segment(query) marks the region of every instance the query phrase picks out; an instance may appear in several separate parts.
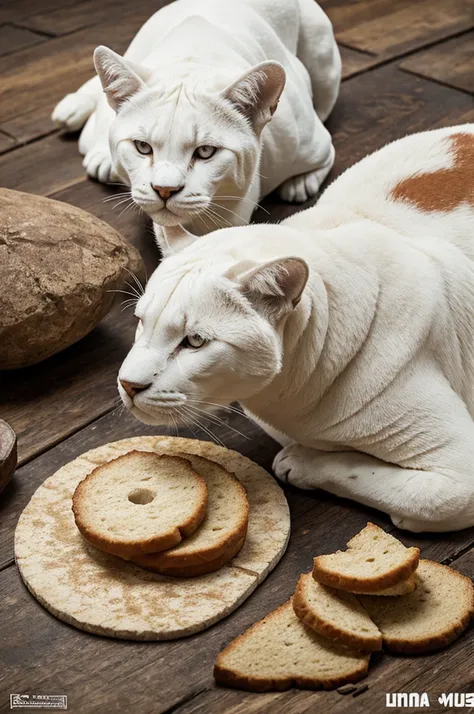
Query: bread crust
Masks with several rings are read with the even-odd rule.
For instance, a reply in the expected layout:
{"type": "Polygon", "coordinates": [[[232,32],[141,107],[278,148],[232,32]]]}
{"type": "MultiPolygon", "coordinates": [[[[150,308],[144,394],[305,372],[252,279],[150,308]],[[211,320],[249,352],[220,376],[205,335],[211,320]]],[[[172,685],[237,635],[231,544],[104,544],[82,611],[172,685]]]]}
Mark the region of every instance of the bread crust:
{"type": "Polygon", "coordinates": [[[382,649],[382,635],[362,637],[336,626],[320,617],[316,611],[312,608],[305,595],[305,582],[309,574],[304,574],[300,576],[292,601],[295,613],[304,624],[324,637],[354,649],[365,651],[378,651],[382,649]]]}
{"type": "MultiPolygon", "coordinates": [[[[474,614],[474,586],[470,578],[467,577],[449,567],[433,561],[421,560],[420,565],[427,563],[432,567],[438,568],[442,570],[446,569],[450,571],[450,575],[456,577],[465,586],[466,602],[465,610],[443,633],[427,636],[421,639],[416,640],[407,638],[387,636],[381,627],[383,638],[384,648],[392,652],[411,654],[418,654],[432,652],[446,647],[456,640],[465,630],[474,614]]],[[[389,602],[386,607],[390,607],[389,602]]]]}
{"type": "Polygon", "coordinates": [[[334,689],[344,684],[357,682],[367,676],[369,663],[369,656],[354,664],[354,670],[344,675],[323,678],[319,677],[309,678],[304,676],[270,677],[249,676],[230,669],[224,663],[225,655],[260,628],[263,623],[275,618],[286,608],[293,608],[292,601],[289,600],[252,626],[246,631],[231,642],[218,656],[214,668],[214,677],[217,684],[254,692],[279,691],[284,691],[292,687],[315,690],[322,689],[334,689]]]}
{"type": "Polygon", "coordinates": [[[153,558],[146,557],[134,559],[133,562],[148,570],[169,576],[178,577],[197,577],[215,572],[229,563],[241,550],[245,542],[245,537],[247,528],[246,527],[243,535],[237,536],[228,544],[226,550],[222,552],[216,558],[199,562],[193,559],[193,562],[188,565],[183,563],[175,566],[161,566],[153,564],[153,558]]]}
{"type": "Polygon", "coordinates": [[[83,506],[87,498],[86,489],[92,479],[99,478],[103,470],[108,468],[112,462],[123,461],[131,457],[150,456],[150,452],[133,450],[101,465],[92,470],[78,485],[73,495],[72,502],[72,509],[77,527],[85,539],[99,549],[107,553],[129,560],[135,556],[167,550],[177,545],[184,538],[193,534],[205,517],[207,512],[207,487],[204,478],[194,471],[189,461],[182,457],[153,454],[158,458],[172,459],[182,463],[182,467],[192,471],[196,479],[198,490],[199,503],[193,514],[186,519],[183,523],[160,534],[140,541],[126,542],[122,539],[113,540],[109,536],[105,536],[91,526],[84,517],[83,506]]]}
{"type": "MultiPolygon", "coordinates": [[[[406,549],[406,559],[402,564],[379,576],[359,578],[351,576],[338,572],[326,564],[327,555],[314,557],[313,576],[316,581],[327,586],[351,592],[356,591],[360,594],[371,594],[392,587],[409,578],[418,568],[420,552],[419,548],[411,547],[406,549]]],[[[381,530],[376,525],[369,522],[364,530],[373,530],[377,532],[381,530]]],[[[352,538],[347,544],[349,550],[353,540],[352,538]]],[[[354,538],[361,535],[357,534],[354,538]]]]}

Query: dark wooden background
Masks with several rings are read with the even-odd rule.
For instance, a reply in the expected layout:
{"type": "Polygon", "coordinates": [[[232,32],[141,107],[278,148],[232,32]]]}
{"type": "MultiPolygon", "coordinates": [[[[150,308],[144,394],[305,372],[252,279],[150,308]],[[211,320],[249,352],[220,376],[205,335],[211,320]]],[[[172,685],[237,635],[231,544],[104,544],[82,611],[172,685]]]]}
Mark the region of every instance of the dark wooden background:
{"type": "MultiPolygon", "coordinates": [[[[111,440],[152,432],[117,408],[116,372],[133,339],[134,321],[129,311],[121,312],[120,301],[102,324],[81,342],[36,367],[0,375],[0,417],[12,424],[19,438],[19,469],[0,499],[0,712],[9,711],[9,693],[68,694],[70,711],[83,713],[151,713],[308,714],[322,708],[332,713],[384,712],[386,692],[429,692],[432,712],[447,711],[436,700],[443,691],[474,691],[474,638],[472,629],[450,649],[427,657],[380,657],[367,679],[370,688],[359,696],[295,691],[258,695],[216,688],[212,679],[212,664],[221,647],[292,594],[299,572],[309,569],[313,554],[337,549],[370,519],[396,532],[385,516],[320,493],[310,494],[288,489],[293,531],[289,550],[273,574],[235,614],[202,634],[172,643],[129,643],[85,634],[54,619],[28,594],[13,563],[13,535],[18,516],[35,489],[56,469],[85,450],[111,440]]],[[[85,179],[75,137],[59,136],[48,117],[57,101],[92,75],[92,50],[100,43],[122,52],[143,22],[164,2],[156,0],[0,0],[0,69],[2,92],[0,107],[0,170],[2,185],[73,203],[108,221],[140,249],[150,274],[159,259],[149,227],[136,212],[118,210],[105,200],[114,190],[85,179]]],[[[471,0],[325,0],[321,3],[332,19],[342,52],[344,79],[338,104],[328,123],[336,146],[336,161],[331,178],[383,144],[411,132],[474,121],[473,9],[471,0]]],[[[474,573],[474,529],[450,535],[416,537],[397,533],[404,542],[421,546],[423,556],[446,563],[472,577],[474,573]]],[[[235,415],[223,420],[252,438],[245,441],[225,425],[215,431],[224,442],[269,468],[278,447],[257,428],[235,415]]],[[[268,198],[264,205],[274,221],[297,209],[268,198]]],[[[254,218],[270,220],[261,210],[254,218]]]]}

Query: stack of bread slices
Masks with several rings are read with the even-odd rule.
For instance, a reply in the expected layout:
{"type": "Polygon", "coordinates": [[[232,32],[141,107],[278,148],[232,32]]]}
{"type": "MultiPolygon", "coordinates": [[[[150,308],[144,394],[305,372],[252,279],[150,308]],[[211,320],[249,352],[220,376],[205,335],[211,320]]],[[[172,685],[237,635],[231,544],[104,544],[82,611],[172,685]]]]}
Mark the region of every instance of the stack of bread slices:
{"type": "Polygon", "coordinates": [[[221,568],[235,556],[243,546],[247,533],[249,506],[245,488],[235,476],[214,461],[192,454],[159,454],[147,451],[132,451],[94,469],[77,487],[73,497],[73,510],[76,524],[86,540],[103,551],[134,562],[143,567],[165,575],[192,577],[213,572],[221,568]]]}
{"type": "Polygon", "coordinates": [[[316,557],[312,572],[301,575],[292,599],[267,616],[231,643],[220,653],[215,666],[215,678],[218,683],[254,691],[283,690],[293,686],[330,689],[361,680],[368,672],[370,653],[385,648],[394,652],[419,653],[436,650],[453,642],[466,628],[474,611],[474,588],[471,580],[448,567],[428,560],[419,560],[419,548],[406,548],[400,541],[370,522],[364,529],[348,542],[346,550],[316,557]]]}

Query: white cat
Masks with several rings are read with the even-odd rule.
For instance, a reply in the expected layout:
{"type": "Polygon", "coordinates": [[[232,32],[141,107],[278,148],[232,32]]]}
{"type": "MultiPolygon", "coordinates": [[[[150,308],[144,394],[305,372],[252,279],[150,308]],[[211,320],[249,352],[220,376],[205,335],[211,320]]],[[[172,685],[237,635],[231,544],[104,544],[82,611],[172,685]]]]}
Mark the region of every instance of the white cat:
{"type": "Polygon", "coordinates": [[[331,138],[323,123],[334,105],[339,88],[341,64],[330,21],[314,0],[178,0],[155,13],[136,36],[123,58],[103,46],[96,50],[94,58],[98,75],[73,94],[67,95],[53,111],[53,119],[67,130],[77,130],[88,120],[78,143],[88,175],[105,182],[119,179],[131,186],[133,200],[150,215],[157,226],[185,225],[199,235],[223,226],[247,224],[257,201],[280,185],[280,195],[288,201],[303,201],[317,193],[335,158],[331,138]]]}
{"type": "Polygon", "coordinates": [[[280,440],[288,445],[277,456],[273,467],[280,478],[303,488],[321,488],[388,512],[396,525],[414,531],[448,531],[474,526],[474,131],[474,124],[407,136],[360,162],[332,184],[316,206],[277,225],[260,225],[216,231],[195,243],[188,235],[189,247],[163,261],[152,276],[136,308],[139,325],[136,341],[120,369],[119,391],[126,406],[142,421],[158,425],[180,417],[190,419],[208,404],[226,404],[237,399],[272,434],[286,435],[280,440]]]}
{"type": "Polygon", "coordinates": [[[448,531],[474,526],[474,136],[473,124],[413,135],[391,144],[360,162],[333,183],[316,206],[277,225],[258,225],[217,231],[195,242],[188,236],[188,248],[164,260],[152,276],[135,310],[139,321],[136,341],[120,369],[119,391],[126,406],[141,420],[156,425],[178,417],[190,420],[208,405],[240,401],[267,431],[286,445],[275,459],[274,470],[280,478],[303,488],[321,488],[387,512],[397,526],[414,531],[448,531]]]}

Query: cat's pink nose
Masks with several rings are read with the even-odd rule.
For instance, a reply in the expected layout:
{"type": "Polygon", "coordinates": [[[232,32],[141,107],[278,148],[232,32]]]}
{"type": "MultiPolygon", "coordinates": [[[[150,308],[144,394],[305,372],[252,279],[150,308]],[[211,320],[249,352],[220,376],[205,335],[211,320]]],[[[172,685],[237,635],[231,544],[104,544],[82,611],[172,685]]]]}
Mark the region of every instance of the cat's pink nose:
{"type": "Polygon", "coordinates": [[[125,380],[119,379],[120,383],[123,388],[129,397],[133,399],[138,392],[146,390],[150,385],[150,384],[145,385],[131,382],[125,380]]]}
{"type": "Polygon", "coordinates": [[[182,190],[184,186],[182,185],[177,187],[175,186],[160,186],[152,184],[152,187],[155,192],[158,193],[161,198],[166,201],[173,194],[175,194],[182,190]]]}

